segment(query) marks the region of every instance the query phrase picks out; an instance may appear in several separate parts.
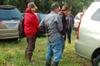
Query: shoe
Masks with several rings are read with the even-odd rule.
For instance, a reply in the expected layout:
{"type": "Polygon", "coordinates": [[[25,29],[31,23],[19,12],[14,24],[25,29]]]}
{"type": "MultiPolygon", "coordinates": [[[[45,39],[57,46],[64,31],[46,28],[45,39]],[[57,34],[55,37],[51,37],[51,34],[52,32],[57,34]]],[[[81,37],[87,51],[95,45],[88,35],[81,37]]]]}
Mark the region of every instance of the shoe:
{"type": "Polygon", "coordinates": [[[46,66],[51,66],[51,61],[46,61],[46,66]]]}
{"type": "Polygon", "coordinates": [[[69,39],[68,43],[71,44],[71,41],[69,39]]]}
{"type": "Polygon", "coordinates": [[[30,61],[31,64],[35,64],[33,60],[30,61]]]}
{"type": "Polygon", "coordinates": [[[54,62],[53,61],[52,66],[58,66],[59,62],[54,62]]]}

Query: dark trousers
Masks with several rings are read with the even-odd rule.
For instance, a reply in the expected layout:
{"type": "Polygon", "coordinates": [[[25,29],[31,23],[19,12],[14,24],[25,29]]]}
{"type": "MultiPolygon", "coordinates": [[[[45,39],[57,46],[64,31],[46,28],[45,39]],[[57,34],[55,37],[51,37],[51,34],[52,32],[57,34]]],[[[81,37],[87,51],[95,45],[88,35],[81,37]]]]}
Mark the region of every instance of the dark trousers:
{"type": "Polygon", "coordinates": [[[67,31],[67,33],[68,43],[71,43],[71,38],[72,28],[68,28],[67,31]]]}
{"type": "Polygon", "coordinates": [[[36,37],[38,36],[33,36],[31,37],[27,37],[27,43],[28,43],[27,47],[25,51],[25,58],[29,61],[31,61],[32,55],[35,48],[36,37]]]}

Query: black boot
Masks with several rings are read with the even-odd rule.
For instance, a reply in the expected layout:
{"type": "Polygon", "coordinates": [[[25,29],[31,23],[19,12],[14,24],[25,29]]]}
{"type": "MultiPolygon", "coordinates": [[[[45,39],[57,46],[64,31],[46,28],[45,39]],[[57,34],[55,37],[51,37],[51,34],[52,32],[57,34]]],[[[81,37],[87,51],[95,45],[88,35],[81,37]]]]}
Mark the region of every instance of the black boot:
{"type": "Polygon", "coordinates": [[[54,62],[53,61],[52,66],[58,66],[59,62],[54,62]]]}
{"type": "Polygon", "coordinates": [[[51,66],[51,61],[46,61],[46,66],[51,66]]]}

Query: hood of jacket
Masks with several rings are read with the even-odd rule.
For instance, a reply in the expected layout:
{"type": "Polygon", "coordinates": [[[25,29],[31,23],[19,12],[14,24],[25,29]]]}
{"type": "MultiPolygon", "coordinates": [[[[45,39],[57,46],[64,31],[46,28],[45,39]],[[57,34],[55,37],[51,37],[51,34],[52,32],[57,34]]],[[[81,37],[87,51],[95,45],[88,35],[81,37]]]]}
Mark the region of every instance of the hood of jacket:
{"type": "Polygon", "coordinates": [[[28,13],[32,13],[32,12],[30,8],[26,8],[26,11],[24,12],[28,13]]]}

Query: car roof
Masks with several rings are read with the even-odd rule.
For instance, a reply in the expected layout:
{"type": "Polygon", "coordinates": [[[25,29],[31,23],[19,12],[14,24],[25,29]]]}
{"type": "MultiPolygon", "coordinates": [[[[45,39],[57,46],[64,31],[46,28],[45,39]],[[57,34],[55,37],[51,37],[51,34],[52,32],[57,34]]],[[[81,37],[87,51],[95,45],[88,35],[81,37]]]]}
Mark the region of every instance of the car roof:
{"type": "Polygon", "coordinates": [[[10,5],[0,5],[0,9],[13,9],[17,7],[10,5]]]}
{"type": "Polygon", "coordinates": [[[93,0],[96,2],[100,2],[100,0],[93,0]]]}
{"type": "Polygon", "coordinates": [[[92,2],[90,6],[88,7],[83,16],[81,20],[81,21],[85,21],[83,22],[81,23],[85,23],[86,20],[87,22],[87,20],[92,18],[91,17],[99,8],[100,10],[100,2],[92,2]],[[88,16],[88,17],[87,18],[87,16],[88,16]]]}

